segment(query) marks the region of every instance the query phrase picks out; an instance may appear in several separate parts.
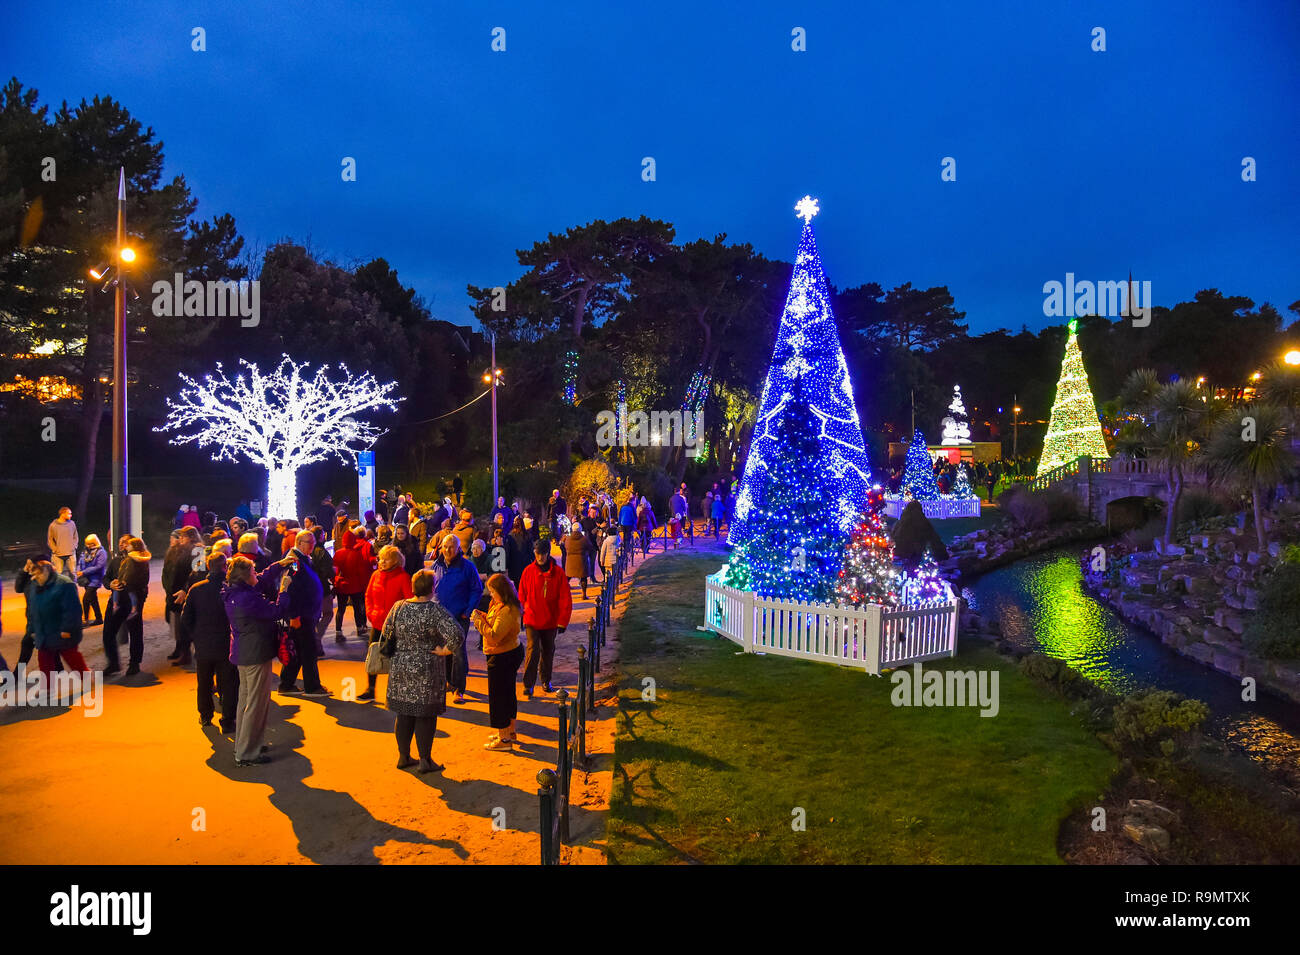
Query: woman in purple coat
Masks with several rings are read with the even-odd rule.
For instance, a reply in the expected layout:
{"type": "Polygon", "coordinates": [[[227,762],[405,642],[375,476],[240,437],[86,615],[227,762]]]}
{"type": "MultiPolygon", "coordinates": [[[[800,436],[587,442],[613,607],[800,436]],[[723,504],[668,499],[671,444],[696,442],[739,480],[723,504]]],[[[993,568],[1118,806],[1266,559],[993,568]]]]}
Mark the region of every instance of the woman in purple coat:
{"type": "Polygon", "coordinates": [[[269,762],[263,743],[270,703],[272,663],[278,652],[279,629],[276,621],[288,613],[291,576],[286,574],[281,577],[276,603],[257,591],[258,575],[252,560],[243,555],[236,555],[229,564],[222,597],[231,628],[230,661],[239,669],[239,692],[234,759],[239,767],[269,762]]]}

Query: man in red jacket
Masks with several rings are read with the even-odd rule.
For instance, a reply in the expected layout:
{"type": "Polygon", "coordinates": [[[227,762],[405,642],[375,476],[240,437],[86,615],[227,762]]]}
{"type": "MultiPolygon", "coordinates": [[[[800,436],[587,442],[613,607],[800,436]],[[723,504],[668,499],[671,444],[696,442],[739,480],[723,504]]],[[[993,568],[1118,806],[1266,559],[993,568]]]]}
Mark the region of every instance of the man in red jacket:
{"type": "Polygon", "coordinates": [[[369,642],[364,620],[365,608],[364,594],[372,571],[371,565],[360,549],[353,533],[348,529],[342,535],[339,547],[333,556],[333,564],[335,572],[334,587],[337,598],[337,607],[335,617],[336,643],[343,643],[342,623],[348,606],[352,606],[357,635],[360,640],[369,642]]]}
{"type": "Polygon", "coordinates": [[[568,580],[563,571],[551,558],[549,541],[537,541],[534,546],[535,558],[522,573],[519,589],[519,596],[523,609],[523,620],[527,636],[527,651],[523,681],[527,699],[531,702],[540,664],[541,678],[547,693],[554,693],[551,681],[556,635],[567,627],[572,613],[572,602],[568,580]]]}

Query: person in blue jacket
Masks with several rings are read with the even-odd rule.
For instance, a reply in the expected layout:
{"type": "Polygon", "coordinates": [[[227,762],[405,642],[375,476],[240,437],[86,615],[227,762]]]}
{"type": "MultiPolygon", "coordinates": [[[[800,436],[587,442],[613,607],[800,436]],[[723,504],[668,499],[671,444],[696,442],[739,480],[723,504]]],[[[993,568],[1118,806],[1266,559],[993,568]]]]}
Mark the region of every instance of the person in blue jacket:
{"type": "Polygon", "coordinates": [[[630,551],[632,536],[635,530],[637,521],[636,510],[634,503],[636,495],[632,495],[620,509],[618,522],[620,526],[620,531],[624,548],[630,551]]]}
{"type": "Polygon", "coordinates": [[[85,540],[85,548],[79,556],[77,563],[78,582],[84,587],[84,591],[81,604],[82,608],[83,624],[93,626],[102,624],[103,617],[96,592],[103,584],[108,562],[108,555],[96,534],[88,534],[85,540]],[[91,610],[93,610],[95,619],[91,621],[91,610]]]}
{"type": "Polygon", "coordinates": [[[28,630],[34,638],[40,670],[47,675],[61,669],[60,658],[77,670],[87,671],[88,667],[78,649],[82,636],[81,610],[75,583],[56,573],[50,561],[42,559],[34,563],[26,590],[28,630]]]}
{"type": "MultiPolygon", "coordinates": [[[[435,598],[456,620],[463,632],[468,633],[471,612],[477,608],[483,590],[483,583],[475,566],[462,556],[460,540],[453,535],[448,535],[442,542],[439,555],[432,568],[437,580],[435,598]]],[[[455,703],[464,704],[467,680],[468,660],[465,642],[463,640],[458,652],[448,657],[448,686],[456,688],[455,703]]]]}

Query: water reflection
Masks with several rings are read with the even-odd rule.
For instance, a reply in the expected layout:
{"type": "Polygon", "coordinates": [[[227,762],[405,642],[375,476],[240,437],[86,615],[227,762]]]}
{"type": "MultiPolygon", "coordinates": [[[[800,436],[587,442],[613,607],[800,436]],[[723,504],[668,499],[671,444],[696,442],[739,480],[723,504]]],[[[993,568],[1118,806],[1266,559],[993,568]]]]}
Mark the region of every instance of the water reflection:
{"type": "Polygon", "coordinates": [[[1242,702],[1240,682],[1172,652],[1150,633],[1130,625],[1082,590],[1078,552],[1071,547],[1034,556],[984,575],[962,592],[974,609],[999,620],[1005,638],[1065,661],[1102,687],[1121,692],[1152,685],[1173,690],[1206,702],[1212,710],[1208,732],[1266,762],[1300,768],[1300,707],[1265,695],[1255,702],[1242,702]]]}

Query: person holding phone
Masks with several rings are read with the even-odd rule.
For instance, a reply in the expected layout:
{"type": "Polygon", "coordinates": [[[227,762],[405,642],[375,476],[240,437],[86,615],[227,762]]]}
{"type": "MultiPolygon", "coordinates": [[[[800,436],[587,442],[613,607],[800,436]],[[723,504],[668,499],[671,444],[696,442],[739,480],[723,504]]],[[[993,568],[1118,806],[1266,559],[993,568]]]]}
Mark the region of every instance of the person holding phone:
{"type": "Polygon", "coordinates": [[[515,688],[516,677],[524,656],[524,650],[519,640],[522,623],[523,610],[514,586],[505,574],[495,573],[486,580],[486,589],[491,599],[488,611],[474,610],[471,620],[482,636],[487,672],[489,713],[489,724],[495,731],[483,747],[490,750],[512,750],[517,740],[515,722],[517,715],[515,688]]]}

